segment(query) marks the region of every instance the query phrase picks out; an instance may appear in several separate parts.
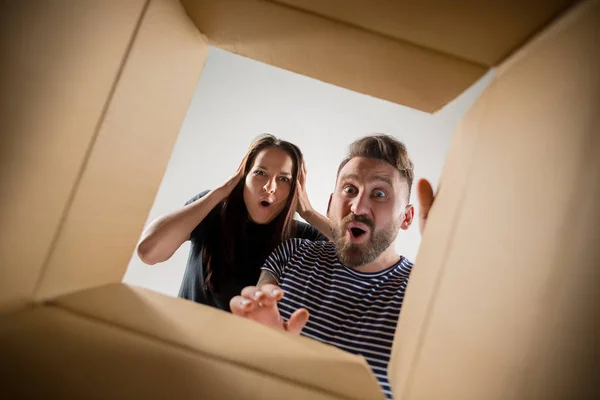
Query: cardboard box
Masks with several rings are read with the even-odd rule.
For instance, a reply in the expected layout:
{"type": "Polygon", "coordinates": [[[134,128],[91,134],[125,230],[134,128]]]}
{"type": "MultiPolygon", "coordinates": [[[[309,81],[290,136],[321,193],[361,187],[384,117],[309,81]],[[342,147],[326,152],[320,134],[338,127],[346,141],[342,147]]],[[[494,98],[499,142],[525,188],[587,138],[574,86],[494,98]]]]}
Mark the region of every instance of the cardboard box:
{"type": "Polygon", "coordinates": [[[467,2],[449,9],[443,1],[407,4],[387,2],[284,0],[279,1],[137,0],[34,0],[0,3],[0,25],[3,56],[0,78],[3,91],[0,124],[0,389],[4,398],[37,397],[133,398],[196,397],[206,398],[379,399],[383,397],[364,360],[320,343],[281,334],[229,314],[120,283],[157,190],[206,57],[208,43],[341,86],[431,112],[452,100],[489,68],[497,66],[495,78],[461,124],[453,140],[439,194],[423,239],[398,327],[390,373],[396,399],[537,399],[592,398],[600,396],[597,380],[600,363],[600,301],[597,288],[600,281],[600,129],[598,115],[600,108],[600,1],[493,2],[467,2]]]}
{"type": "Polygon", "coordinates": [[[461,0],[459,4],[445,0],[415,1],[363,0],[181,0],[188,14],[213,45],[241,55],[359,92],[428,112],[435,112],[456,97],[548,23],[574,2],[570,0],[557,0],[521,2],[517,0],[497,1],[461,0]]]}

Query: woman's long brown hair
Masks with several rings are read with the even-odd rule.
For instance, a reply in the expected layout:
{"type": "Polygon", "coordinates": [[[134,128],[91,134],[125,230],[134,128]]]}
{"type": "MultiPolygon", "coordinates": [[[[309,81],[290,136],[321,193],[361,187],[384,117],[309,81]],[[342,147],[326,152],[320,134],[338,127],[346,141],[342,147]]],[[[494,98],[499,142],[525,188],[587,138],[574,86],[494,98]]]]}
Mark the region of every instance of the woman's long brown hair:
{"type": "Polygon", "coordinates": [[[264,248],[254,250],[259,252],[261,257],[265,258],[274,250],[276,246],[290,238],[295,227],[293,218],[297,205],[298,197],[296,191],[298,175],[303,162],[303,155],[297,146],[287,141],[281,140],[270,134],[262,134],[251,145],[243,160],[244,166],[242,177],[227,199],[216,207],[220,207],[219,219],[220,225],[220,235],[207,235],[203,256],[205,284],[211,292],[218,293],[227,284],[227,280],[234,274],[238,268],[242,267],[245,260],[235,259],[242,254],[237,254],[236,250],[244,247],[248,241],[247,232],[242,227],[250,220],[243,196],[246,177],[253,165],[256,157],[261,151],[270,148],[279,148],[289,154],[293,162],[293,167],[290,192],[283,210],[269,225],[273,226],[270,237],[266,237],[264,241],[264,248]]]}

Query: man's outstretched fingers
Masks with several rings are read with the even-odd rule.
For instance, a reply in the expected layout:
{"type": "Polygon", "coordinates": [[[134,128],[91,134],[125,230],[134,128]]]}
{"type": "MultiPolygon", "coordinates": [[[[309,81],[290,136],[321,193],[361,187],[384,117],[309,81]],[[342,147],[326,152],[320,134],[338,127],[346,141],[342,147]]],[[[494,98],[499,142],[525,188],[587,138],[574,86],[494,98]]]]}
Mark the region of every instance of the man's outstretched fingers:
{"type": "Polygon", "coordinates": [[[254,286],[250,286],[243,289],[241,294],[245,298],[256,303],[261,306],[270,306],[273,304],[273,300],[263,292],[260,288],[254,286]]]}
{"type": "Polygon", "coordinates": [[[283,296],[283,291],[279,286],[272,284],[265,284],[260,287],[260,291],[264,293],[265,297],[269,297],[270,298],[274,301],[280,301],[283,296]]]}
{"type": "Polygon", "coordinates": [[[255,298],[255,293],[257,292],[258,288],[255,286],[248,286],[241,290],[241,296],[251,300],[254,300],[255,298]]]}
{"type": "Polygon", "coordinates": [[[307,322],[309,317],[309,311],[301,307],[292,314],[287,322],[286,327],[287,325],[286,331],[296,334],[300,334],[307,322]]]}
{"type": "Polygon", "coordinates": [[[234,296],[230,301],[230,308],[233,314],[240,316],[244,316],[255,308],[255,302],[242,296],[234,296]]]}
{"type": "Polygon", "coordinates": [[[259,305],[269,307],[273,305],[273,304],[281,298],[273,295],[274,289],[278,286],[267,284],[260,287],[250,286],[243,289],[241,293],[242,297],[255,302],[259,305]]]}

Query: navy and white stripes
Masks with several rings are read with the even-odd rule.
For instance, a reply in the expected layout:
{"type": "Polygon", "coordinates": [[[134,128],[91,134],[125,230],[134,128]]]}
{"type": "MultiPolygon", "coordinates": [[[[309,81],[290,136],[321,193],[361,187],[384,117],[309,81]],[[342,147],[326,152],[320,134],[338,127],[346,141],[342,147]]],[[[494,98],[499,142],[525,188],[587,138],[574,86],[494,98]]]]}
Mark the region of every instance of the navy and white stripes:
{"type": "Polygon", "coordinates": [[[328,242],[313,242],[302,239],[291,239],[278,247],[267,260],[263,268],[271,273],[285,292],[284,298],[280,301],[279,306],[282,317],[286,319],[297,309],[303,307],[309,310],[310,318],[302,334],[352,353],[362,355],[367,360],[388,399],[392,397],[387,375],[387,371],[395,330],[412,266],[411,262],[402,257],[398,263],[383,271],[375,273],[363,273],[355,271],[342,265],[336,255],[335,244],[328,242]]]}

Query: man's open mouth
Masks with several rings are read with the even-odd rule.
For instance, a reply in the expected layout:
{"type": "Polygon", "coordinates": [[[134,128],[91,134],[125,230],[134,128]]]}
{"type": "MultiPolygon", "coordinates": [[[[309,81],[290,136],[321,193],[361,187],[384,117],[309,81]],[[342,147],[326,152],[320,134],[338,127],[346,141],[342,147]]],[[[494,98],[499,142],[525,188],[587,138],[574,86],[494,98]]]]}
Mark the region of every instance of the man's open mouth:
{"type": "Polygon", "coordinates": [[[358,238],[364,235],[366,232],[365,230],[357,227],[353,227],[349,229],[349,230],[353,238],[358,238]]]}

